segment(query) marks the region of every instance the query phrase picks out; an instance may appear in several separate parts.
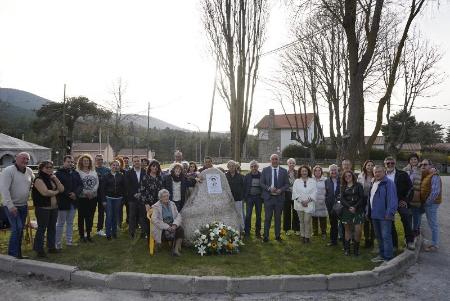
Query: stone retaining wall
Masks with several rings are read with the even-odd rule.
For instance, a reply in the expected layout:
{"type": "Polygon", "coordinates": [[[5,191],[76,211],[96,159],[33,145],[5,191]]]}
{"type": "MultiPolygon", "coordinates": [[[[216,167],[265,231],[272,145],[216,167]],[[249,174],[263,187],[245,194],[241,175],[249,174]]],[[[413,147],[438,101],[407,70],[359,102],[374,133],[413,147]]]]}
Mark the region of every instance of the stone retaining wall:
{"type": "Polygon", "coordinates": [[[15,273],[21,275],[41,275],[51,279],[68,281],[76,285],[102,287],[118,289],[174,293],[228,293],[241,294],[252,293],[316,291],[354,289],[375,286],[390,280],[402,274],[417,261],[422,244],[422,237],[417,242],[415,251],[406,250],[392,260],[377,267],[370,271],[361,271],[350,273],[339,273],[327,275],[320,274],[310,275],[291,275],[257,276],[238,278],[219,276],[205,276],[201,277],[182,275],[166,275],[122,272],[118,272],[108,275],[79,270],[77,267],[32,260],[19,260],[13,257],[5,255],[0,255],[0,271],[15,273]]]}

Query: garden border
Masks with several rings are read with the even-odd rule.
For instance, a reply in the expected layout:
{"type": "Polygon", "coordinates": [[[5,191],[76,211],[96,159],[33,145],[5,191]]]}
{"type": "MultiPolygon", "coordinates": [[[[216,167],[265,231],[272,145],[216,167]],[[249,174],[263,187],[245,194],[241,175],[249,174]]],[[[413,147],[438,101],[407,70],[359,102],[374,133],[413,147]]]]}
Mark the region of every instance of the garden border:
{"type": "Polygon", "coordinates": [[[254,293],[281,292],[326,291],[363,288],[378,285],[390,280],[402,274],[417,261],[424,239],[420,236],[416,243],[415,251],[407,250],[388,262],[384,263],[370,271],[359,271],[351,273],[338,273],[327,275],[322,274],[306,275],[290,275],[256,276],[239,278],[222,276],[205,276],[171,275],[150,274],[126,272],[116,272],[109,275],[80,270],[74,266],[25,259],[20,260],[10,256],[0,254],[0,271],[28,276],[35,275],[41,275],[53,280],[64,280],[76,285],[100,287],[116,289],[171,293],[233,293],[237,294],[254,293]]]}

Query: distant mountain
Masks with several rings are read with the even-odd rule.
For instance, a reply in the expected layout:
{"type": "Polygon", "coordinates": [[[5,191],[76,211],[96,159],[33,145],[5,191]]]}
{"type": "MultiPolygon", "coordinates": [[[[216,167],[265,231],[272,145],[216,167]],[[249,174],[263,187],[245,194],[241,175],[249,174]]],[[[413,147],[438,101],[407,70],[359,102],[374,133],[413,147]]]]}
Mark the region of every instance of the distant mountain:
{"type": "MultiPolygon", "coordinates": [[[[134,114],[124,114],[123,117],[123,123],[128,124],[132,122],[136,125],[142,127],[147,128],[147,122],[148,124],[147,116],[134,114]]],[[[179,130],[186,131],[186,129],[181,128],[174,125],[166,122],[162,120],[150,116],[150,128],[164,129],[167,128],[175,130],[179,130]]]]}
{"type": "Polygon", "coordinates": [[[0,88],[0,100],[3,103],[7,103],[15,107],[27,110],[36,110],[46,103],[50,102],[50,100],[44,98],[34,94],[24,91],[16,89],[6,88],[0,88]]]}
{"type": "MultiPolygon", "coordinates": [[[[7,88],[0,88],[0,109],[2,113],[2,118],[5,118],[5,120],[10,121],[20,118],[35,118],[35,111],[41,108],[45,104],[46,104],[52,101],[36,95],[22,90],[7,88]]],[[[147,116],[132,114],[124,114],[124,124],[128,125],[132,121],[138,126],[146,128],[147,126],[147,116]]],[[[150,116],[150,128],[164,129],[167,128],[177,130],[186,130],[156,118],[150,116]]]]}

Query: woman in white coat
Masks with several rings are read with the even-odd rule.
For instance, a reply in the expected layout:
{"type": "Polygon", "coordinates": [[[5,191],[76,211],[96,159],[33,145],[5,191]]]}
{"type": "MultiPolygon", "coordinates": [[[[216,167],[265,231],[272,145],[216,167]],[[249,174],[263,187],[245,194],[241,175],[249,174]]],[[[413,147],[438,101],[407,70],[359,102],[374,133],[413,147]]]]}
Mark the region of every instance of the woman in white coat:
{"type": "Polygon", "coordinates": [[[313,177],[316,182],[316,187],[315,210],[312,216],[312,224],[313,232],[314,236],[319,236],[319,226],[320,224],[321,236],[324,241],[326,239],[327,219],[328,213],[325,201],[326,190],[325,187],[325,182],[326,178],[323,175],[323,169],[317,164],[313,169],[313,177]]]}
{"type": "Polygon", "coordinates": [[[300,232],[301,240],[305,243],[309,243],[311,235],[311,217],[315,210],[315,206],[314,202],[316,197],[316,181],[312,177],[312,173],[310,168],[306,165],[302,165],[299,169],[298,174],[298,179],[295,180],[292,189],[292,198],[294,201],[294,208],[297,212],[299,216],[300,226],[300,232]]]}
{"type": "Polygon", "coordinates": [[[179,214],[175,203],[169,200],[170,192],[165,189],[161,189],[158,194],[159,201],[152,206],[153,211],[151,219],[152,227],[151,226],[152,235],[157,244],[161,244],[162,240],[174,241],[172,253],[173,256],[180,256],[180,252],[182,241],[184,237],[184,232],[181,226],[182,219],[181,214],[179,214]]]}

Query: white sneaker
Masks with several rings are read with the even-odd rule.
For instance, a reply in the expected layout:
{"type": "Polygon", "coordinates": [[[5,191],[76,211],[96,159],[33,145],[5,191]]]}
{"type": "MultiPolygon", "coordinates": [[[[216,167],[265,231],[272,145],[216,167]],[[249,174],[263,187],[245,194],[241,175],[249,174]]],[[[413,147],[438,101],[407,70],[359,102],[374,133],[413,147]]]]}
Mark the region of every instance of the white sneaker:
{"type": "Polygon", "coordinates": [[[104,231],[103,230],[99,230],[97,233],[98,237],[99,236],[105,237],[106,235],[104,231]]]}
{"type": "Polygon", "coordinates": [[[408,244],[407,242],[407,249],[411,250],[415,250],[415,244],[413,242],[409,242],[408,244]]]}
{"type": "Polygon", "coordinates": [[[371,262],[376,263],[380,263],[385,261],[382,257],[378,255],[377,257],[371,259],[371,262]]]}

